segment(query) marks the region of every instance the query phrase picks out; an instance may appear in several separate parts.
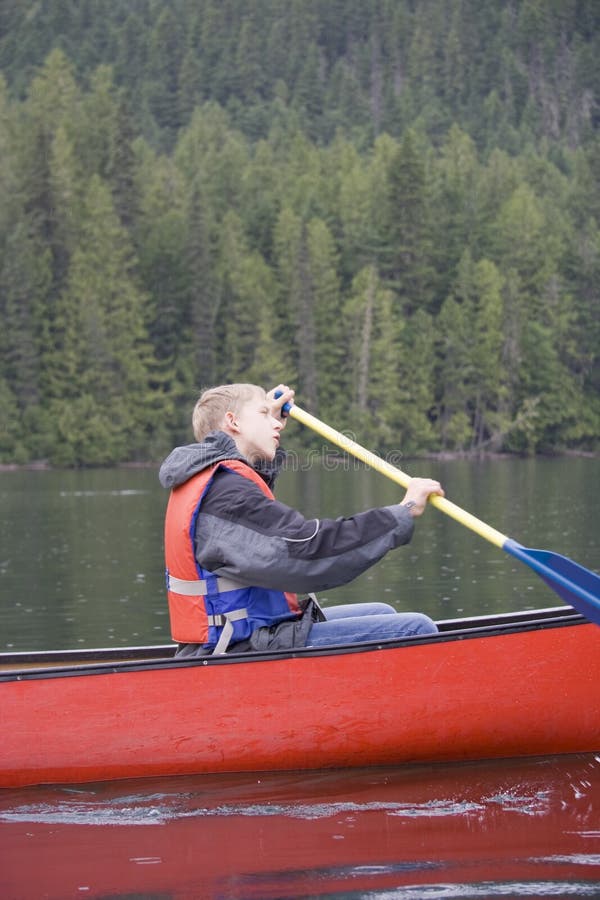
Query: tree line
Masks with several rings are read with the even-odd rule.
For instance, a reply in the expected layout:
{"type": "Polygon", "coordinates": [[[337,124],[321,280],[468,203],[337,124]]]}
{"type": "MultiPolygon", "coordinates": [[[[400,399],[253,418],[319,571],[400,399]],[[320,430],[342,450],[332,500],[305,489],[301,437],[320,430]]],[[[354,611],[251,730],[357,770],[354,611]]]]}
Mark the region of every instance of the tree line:
{"type": "MultiPolygon", "coordinates": [[[[560,8],[547,32],[535,32],[540,49],[519,116],[500,100],[507,131],[504,142],[468,125],[477,90],[494,106],[481,83],[456,83],[456,116],[439,117],[445,97],[433,72],[422,118],[411,106],[395,127],[385,127],[386,103],[374,103],[375,73],[381,72],[381,99],[394,81],[385,52],[374,53],[373,35],[391,13],[449,9],[465,18],[473,3],[256,2],[248,29],[239,3],[131,3],[117,30],[114,0],[101,23],[97,2],[34,4],[38,16],[78,11],[76,20],[132,37],[129,17],[157,11],[151,30],[139,27],[136,40],[148,42],[167,13],[202,7],[203,75],[215,97],[192,91],[186,115],[169,125],[158,113],[181,108],[181,53],[156,38],[165,65],[179,59],[178,78],[161,69],[154,80],[123,85],[116,65],[82,66],[87,44],[71,56],[56,47],[26,79],[0,21],[0,55],[13,60],[0,84],[0,406],[0,461],[22,463],[43,459],[57,465],[101,465],[158,459],[174,443],[190,439],[190,410],[201,387],[230,380],[294,384],[300,404],[382,452],[501,451],[528,453],[597,449],[600,432],[599,324],[600,246],[600,142],[583,99],[597,62],[585,56],[594,3],[477,3],[487,24],[495,12],[543,15],[544,7],[560,8]],[[235,103],[254,84],[242,64],[263,10],[270,8],[297,22],[306,63],[311,34],[330,68],[319,93],[307,88],[306,103],[337,92],[338,106],[320,101],[311,112],[298,102],[299,68],[290,94],[274,83],[267,59],[255,54],[254,94],[235,103]],[[543,72],[560,28],[580,54],[576,76],[553,97],[543,72]],[[348,75],[354,68],[371,87],[368,102],[353,94],[345,117],[343,79],[335,82],[336,52],[348,75]],[[223,60],[226,10],[237,13],[238,57],[223,60]],[[347,26],[330,30],[323,21],[335,8],[347,26]],[[220,97],[217,87],[226,70],[234,87],[220,97]],[[149,98],[159,87],[167,92],[164,106],[149,98]],[[577,41],[569,30],[579,13],[577,41]],[[551,120],[557,134],[544,133],[551,120]]],[[[426,44],[444,31],[436,20],[418,39],[426,44]]],[[[408,79],[413,96],[427,88],[420,78],[408,79]]],[[[280,66],[292,66],[290,44],[280,66]]],[[[409,103],[402,91],[394,102],[409,103]]]]}
{"type": "Polygon", "coordinates": [[[0,5],[0,65],[15,97],[26,97],[32,78],[53,48],[60,48],[74,64],[76,76],[87,80],[100,64],[111,64],[116,85],[126,89],[135,130],[163,150],[171,149],[197,107],[212,100],[225,108],[236,127],[253,140],[267,137],[274,120],[286,119],[320,144],[328,143],[340,128],[365,147],[381,132],[396,136],[416,125],[437,141],[456,123],[473,138],[480,149],[500,148],[516,153],[532,140],[566,141],[571,148],[584,143],[598,125],[598,84],[600,76],[600,7],[595,0],[8,0],[0,5]]]}

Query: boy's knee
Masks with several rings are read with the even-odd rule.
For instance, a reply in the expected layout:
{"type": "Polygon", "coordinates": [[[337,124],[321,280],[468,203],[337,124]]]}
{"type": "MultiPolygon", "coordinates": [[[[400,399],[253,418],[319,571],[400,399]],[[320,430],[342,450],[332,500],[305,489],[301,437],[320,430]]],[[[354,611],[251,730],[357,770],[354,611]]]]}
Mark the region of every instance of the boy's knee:
{"type": "Polygon", "coordinates": [[[438,632],[438,628],[435,622],[425,614],[417,613],[415,616],[416,623],[415,634],[434,634],[438,632]]]}
{"type": "Polygon", "coordinates": [[[375,615],[396,614],[397,610],[389,604],[382,602],[370,602],[363,605],[364,612],[360,612],[361,615],[375,615]]]}

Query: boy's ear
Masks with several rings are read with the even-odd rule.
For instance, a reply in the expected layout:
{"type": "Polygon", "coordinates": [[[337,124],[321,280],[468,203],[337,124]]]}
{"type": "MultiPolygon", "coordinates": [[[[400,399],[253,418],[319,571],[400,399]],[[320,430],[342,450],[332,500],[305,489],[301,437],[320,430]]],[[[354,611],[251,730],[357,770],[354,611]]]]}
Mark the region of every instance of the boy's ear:
{"type": "Polygon", "coordinates": [[[239,433],[239,428],[237,423],[235,414],[231,411],[225,412],[224,421],[224,426],[226,430],[235,433],[239,433]]]}

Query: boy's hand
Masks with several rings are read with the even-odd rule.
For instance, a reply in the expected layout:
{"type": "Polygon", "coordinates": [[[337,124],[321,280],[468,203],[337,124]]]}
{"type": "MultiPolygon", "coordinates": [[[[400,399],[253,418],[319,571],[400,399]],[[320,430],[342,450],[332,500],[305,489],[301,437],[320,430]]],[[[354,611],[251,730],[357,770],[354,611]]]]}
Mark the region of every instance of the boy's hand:
{"type": "Polygon", "coordinates": [[[409,512],[414,517],[422,515],[426,507],[427,501],[430,495],[444,496],[444,491],[438,481],[427,478],[421,478],[415,477],[410,480],[405,496],[400,505],[409,506],[409,512]]]}
{"type": "Polygon", "coordinates": [[[270,404],[271,408],[271,415],[282,423],[282,429],[286,425],[288,417],[282,413],[282,407],[287,403],[293,404],[295,395],[295,391],[282,383],[266,393],[267,400],[270,404]],[[276,393],[281,395],[275,398],[276,393]]]}

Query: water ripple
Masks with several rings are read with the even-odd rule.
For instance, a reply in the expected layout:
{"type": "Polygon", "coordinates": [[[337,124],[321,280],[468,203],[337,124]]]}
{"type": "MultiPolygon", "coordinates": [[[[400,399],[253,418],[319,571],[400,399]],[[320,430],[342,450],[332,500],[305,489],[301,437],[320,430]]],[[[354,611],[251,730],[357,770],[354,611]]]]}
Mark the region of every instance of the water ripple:
{"type": "MultiPolygon", "coordinates": [[[[591,897],[598,898],[600,883],[582,883],[547,881],[532,881],[520,882],[514,881],[501,883],[487,882],[476,883],[423,885],[395,889],[391,891],[377,891],[360,894],[360,900],[450,900],[455,897],[464,900],[472,898],[511,897],[591,897]]],[[[347,900],[358,900],[358,896],[346,894],[347,900]]]]}
{"type": "Polygon", "coordinates": [[[160,825],[172,820],[194,817],[268,817],[279,816],[293,819],[314,820],[370,812],[383,812],[395,817],[417,818],[479,816],[492,806],[501,806],[503,811],[529,815],[541,815],[548,809],[544,792],[529,797],[512,794],[495,795],[483,801],[451,800],[430,800],[420,803],[392,802],[370,802],[288,803],[270,802],[266,803],[224,804],[213,806],[196,806],[188,795],[166,795],[154,794],[143,798],[135,797],[121,798],[117,801],[99,803],[97,799],[60,801],[52,803],[23,804],[4,811],[0,810],[0,821],[9,822],[27,821],[50,824],[126,825],[160,825]]]}

